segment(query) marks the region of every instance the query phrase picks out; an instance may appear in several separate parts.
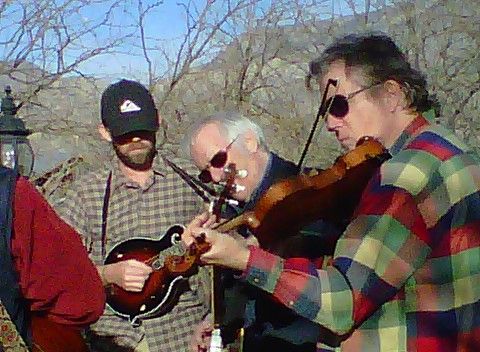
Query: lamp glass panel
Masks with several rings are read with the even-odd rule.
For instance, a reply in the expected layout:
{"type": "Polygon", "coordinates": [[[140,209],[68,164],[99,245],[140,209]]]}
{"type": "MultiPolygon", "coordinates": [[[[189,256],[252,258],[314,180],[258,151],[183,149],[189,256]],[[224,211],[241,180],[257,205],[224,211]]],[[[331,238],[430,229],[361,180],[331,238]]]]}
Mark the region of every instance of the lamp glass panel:
{"type": "Polygon", "coordinates": [[[18,152],[18,161],[19,173],[23,175],[28,177],[31,173],[33,168],[34,156],[32,149],[30,145],[27,140],[26,144],[25,142],[17,144],[18,152]]]}
{"type": "Polygon", "coordinates": [[[15,168],[15,144],[13,143],[7,143],[3,142],[1,143],[0,144],[0,161],[3,166],[10,168],[15,168]]]}

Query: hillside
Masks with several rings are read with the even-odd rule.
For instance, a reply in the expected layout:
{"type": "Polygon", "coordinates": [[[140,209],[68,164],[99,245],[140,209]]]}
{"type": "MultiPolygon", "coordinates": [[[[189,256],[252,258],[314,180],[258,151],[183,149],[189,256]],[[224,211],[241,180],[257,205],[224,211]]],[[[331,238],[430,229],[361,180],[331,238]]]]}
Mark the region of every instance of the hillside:
{"type": "MultiPolygon", "coordinates": [[[[348,32],[376,31],[380,30],[389,33],[405,49],[414,65],[427,73],[431,89],[438,97],[442,105],[442,114],[438,121],[453,128],[475,147],[480,146],[478,112],[480,105],[480,63],[478,45],[480,41],[480,11],[475,1],[459,3],[449,0],[444,2],[436,1],[419,2],[415,5],[402,2],[397,6],[370,13],[366,24],[364,14],[320,21],[314,20],[295,23],[265,21],[254,26],[234,39],[217,42],[218,54],[208,63],[191,68],[171,92],[166,79],[156,81],[153,92],[166,123],[166,140],[159,138],[162,147],[179,154],[178,145],[185,128],[198,117],[221,110],[238,109],[253,117],[265,128],[267,139],[274,150],[293,160],[298,160],[319,103],[318,92],[308,92],[304,86],[304,78],[309,60],[315,57],[333,38],[348,32]]],[[[95,129],[99,121],[99,105],[100,95],[107,83],[90,77],[63,77],[37,93],[19,114],[33,132],[31,139],[36,155],[35,173],[40,174],[72,156],[82,156],[85,160],[83,168],[91,168],[111,158],[109,145],[100,141],[95,129]]],[[[340,151],[334,139],[323,131],[319,131],[307,159],[307,165],[328,165],[340,151]]],[[[7,77],[0,75],[0,84],[11,83],[15,93],[27,93],[29,88],[18,84],[7,77]]],[[[30,73],[24,70],[18,74],[34,74],[37,67],[33,66],[30,73]]]]}

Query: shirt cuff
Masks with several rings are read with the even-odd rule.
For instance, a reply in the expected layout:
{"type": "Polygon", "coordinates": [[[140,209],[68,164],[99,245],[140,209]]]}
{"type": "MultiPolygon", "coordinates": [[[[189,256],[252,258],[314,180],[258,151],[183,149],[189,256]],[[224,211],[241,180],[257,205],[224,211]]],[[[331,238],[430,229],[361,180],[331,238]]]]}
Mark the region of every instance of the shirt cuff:
{"type": "Polygon", "coordinates": [[[256,246],[248,246],[250,253],[246,268],[242,274],[242,279],[252,285],[263,289],[269,292],[273,292],[283,267],[284,260],[280,257],[264,250],[256,246]]]}

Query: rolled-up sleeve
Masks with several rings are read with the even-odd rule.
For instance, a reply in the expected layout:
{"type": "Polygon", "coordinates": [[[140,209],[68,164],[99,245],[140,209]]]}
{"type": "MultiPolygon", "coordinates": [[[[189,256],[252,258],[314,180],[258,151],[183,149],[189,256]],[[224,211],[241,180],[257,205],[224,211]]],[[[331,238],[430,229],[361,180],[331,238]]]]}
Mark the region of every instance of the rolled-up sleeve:
{"type": "Polygon", "coordinates": [[[307,259],[301,258],[294,258],[284,259],[261,249],[252,247],[248,266],[244,273],[244,279],[251,284],[272,294],[274,298],[300,315],[310,320],[320,324],[338,334],[345,334],[350,330],[353,324],[352,306],[353,302],[351,289],[344,277],[335,267],[330,266],[323,270],[317,270],[315,264],[307,259]]]}

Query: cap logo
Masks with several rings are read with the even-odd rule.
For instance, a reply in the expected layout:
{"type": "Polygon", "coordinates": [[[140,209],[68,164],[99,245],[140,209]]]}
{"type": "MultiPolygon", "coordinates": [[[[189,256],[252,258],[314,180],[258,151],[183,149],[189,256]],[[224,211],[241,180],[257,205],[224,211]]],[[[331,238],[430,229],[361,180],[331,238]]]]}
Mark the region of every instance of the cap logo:
{"type": "Polygon", "coordinates": [[[133,102],[129,100],[125,100],[120,107],[120,111],[121,113],[125,113],[132,112],[141,111],[141,108],[138,106],[133,102]]]}

